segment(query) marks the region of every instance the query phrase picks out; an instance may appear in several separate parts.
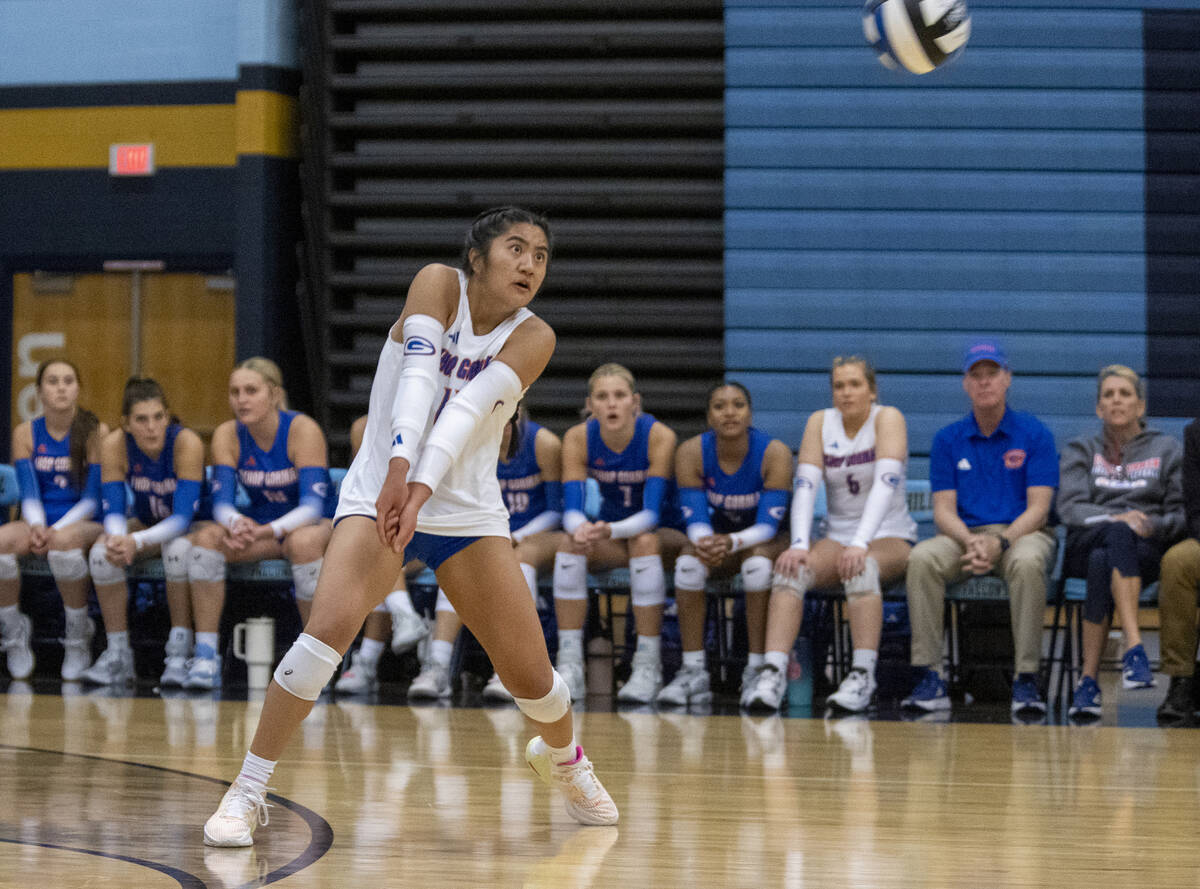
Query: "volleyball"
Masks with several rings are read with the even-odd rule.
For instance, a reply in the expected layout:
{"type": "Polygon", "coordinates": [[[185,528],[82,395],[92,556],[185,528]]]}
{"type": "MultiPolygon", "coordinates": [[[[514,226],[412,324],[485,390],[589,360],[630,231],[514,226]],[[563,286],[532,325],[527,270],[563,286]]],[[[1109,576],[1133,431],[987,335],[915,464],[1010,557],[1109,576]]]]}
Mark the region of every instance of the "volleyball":
{"type": "Polygon", "coordinates": [[[961,53],[970,35],[970,16],[964,0],[867,0],[863,10],[863,31],[867,40],[875,50],[881,63],[891,69],[905,69],[916,74],[923,74],[933,70],[961,53]]]}

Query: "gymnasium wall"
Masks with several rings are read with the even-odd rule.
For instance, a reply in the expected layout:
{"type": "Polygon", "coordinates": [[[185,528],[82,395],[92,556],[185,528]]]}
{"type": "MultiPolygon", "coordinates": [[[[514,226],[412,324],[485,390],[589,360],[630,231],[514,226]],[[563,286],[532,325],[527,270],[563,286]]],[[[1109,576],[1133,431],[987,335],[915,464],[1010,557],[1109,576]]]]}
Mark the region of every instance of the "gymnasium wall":
{"type": "Polygon", "coordinates": [[[1095,372],[1115,361],[1149,373],[1149,411],[1176,433],[1200,405],[1200,83],[1200,0],[1168,0],[1149,12],[1116,0],[1047,3],[1036,0],[972,1],[972,37],[964,55],[945,68],[920,77],[885,70],[863,39],[858,6],[815,1],[726,0],[726,359],[729,376],[746,382],[755,397],[757,423],[795,446],[808,413],[829,403],[828,367],[837,353],[865,353],[880,371],[880,398],[907,413],[912,453],[927,455],[934,432],[969,409],[961,387],[961,349],[975,335],[999,335],[1015,368],[1010,404],[1039,414],[1062,442],[1095,426],[1095,372]]]}
{"type": "MultiPolygon", "coordinates": [[[[0,0],[0,221],[0,345],[1,350],[11,349],[12,274],[36,269],[96,272],[109,259],[162,259],[168,271],[232,271],[237,277],[237,355],[265,353],[283,359],[286,377],[298,383],[306,379],[294,309],[294,250],[298,212],[296,106],[299,76],[295,0],[0,0]],[[154,142],[158,172],[148,178],[113,178],[107,173],[110,143],[154,142]]],[[[0,354],[0,374],[9,375],[10,355],[0,354]]]]}

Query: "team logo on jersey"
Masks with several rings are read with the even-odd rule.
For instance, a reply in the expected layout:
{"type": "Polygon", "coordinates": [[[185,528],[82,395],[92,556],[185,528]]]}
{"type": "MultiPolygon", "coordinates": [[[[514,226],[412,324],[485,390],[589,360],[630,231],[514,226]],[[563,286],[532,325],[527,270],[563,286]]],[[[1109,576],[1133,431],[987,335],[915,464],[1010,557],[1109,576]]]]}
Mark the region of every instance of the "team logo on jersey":
{"type": "Polygon", "coordinates": [[[403,443],[402,434],[397,434],[392,442],[393,446],[402,445],[403,443]]]}
{"type": "Polygon", "coordinates": [[[459,340],[459,332],[456,331],[448,336],[449,340],[453,343],[457,345],[459,340]]]}
{"type": "Polygon", "coordinates": [[[142,472],[142,468],[141,464],[135,464],[133,468],[134,474],[139,474],[142,472]]]}
{"type": "Polygon", "coordinates": [[[603,458],[596,458],[593,462],[594,467],[601,467],[605,466],[603,458]]]}
{"type": "Polygon", "coordinates": [[[428,339],[424,337],[414,335],[405,340],[404,355],[434,355],[437,351],[433,343],[428,339]]]}
{"type": "Polygon", "coordinates": [[[957,464],[956,468],[961,471],[969,471],[972,467],[969,461],[965,458],[961,458],[957,464]]]}
{"type": "Polygon", "coordinates": [[[786,507],[782,506],[770,507],[768,513],[772,518],[778,521],[783,519],[786,513],[786,507]]]}
{"type": "Polygon", "coordinates": [[[37,452],[41,454],[45,454],[47,449],[45,444],[39,444],[37,448],[37,452]]]}
{"type": "Polygon", "coordinates": [[[1027,456],[1025,451],[1021,449],[1014,449],[1007,451],[1004,455],[1004,463],[1006,468],[1012,470],[1021,468],[1024,464],[1027,456]]]}
{"type": "Polygon", "coordinates": [[[245,462],[246,466],[252,467],[257,465],[255,459],[252,455],[248,457],[245,462]]]}

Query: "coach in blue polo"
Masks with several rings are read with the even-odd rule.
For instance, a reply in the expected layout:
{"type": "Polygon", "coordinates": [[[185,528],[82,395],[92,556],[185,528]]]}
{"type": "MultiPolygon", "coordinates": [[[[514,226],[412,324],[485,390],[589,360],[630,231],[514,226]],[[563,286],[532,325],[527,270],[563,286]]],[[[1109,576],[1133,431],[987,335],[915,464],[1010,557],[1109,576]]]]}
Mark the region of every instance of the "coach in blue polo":
{"type": "Polygon", "coordinates": [[[968,346],[963,359],[963,387],[971,403],[971,413],[936,432],[930,455],[930,476],[937,536],[916,544],[909,558],[906,580],[912,635],[912,665],[924,668],[924,674],[902,706],[929,711],[950,709],[950,699],[940,668],[942,662],[944,599],[947,585],[974,575],[996,574],[1004,578],[1008,586],[1015,655],[1012,711],[1046,711],[1037,679],[1042,649],[1047,565],[1055,550],[1055,539],[1045,527],[1058,481],[1058,461],[1052,434],[1034,415],[1007,407],[1007,395],[1012,379],[1008,360],[999,342],[979,339],[968,346]]]}

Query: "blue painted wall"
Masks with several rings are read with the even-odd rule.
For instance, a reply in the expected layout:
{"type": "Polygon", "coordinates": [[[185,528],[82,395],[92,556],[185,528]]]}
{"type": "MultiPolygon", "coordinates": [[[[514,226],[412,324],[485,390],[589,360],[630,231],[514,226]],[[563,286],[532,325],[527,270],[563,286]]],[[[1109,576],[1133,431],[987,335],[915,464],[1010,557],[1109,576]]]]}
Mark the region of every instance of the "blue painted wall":
{"type": "MultiPolygon", "coordinates": [[[[755,395],[759,425],[797,445],[807,413],[828,403],[828,367],[835,354],[865,353],[879,369],[881,400],[901,407],[909,419],[912,452],[926,454],[935,430],[967,410],[959,375],[961,349],[975,335],[1000,335],[1016,371],[1011,404],[1040,414],[1063,440],[1094,426],[1094,374],[1102,364],[1117,362],[1151,372],[1151,398],[1181,414],[1200,410],[1200,398],[1188,397],[1200,363],[1178,360],[1193,344],[1195,320],[1184,316],[1179,331],[1151,337],[1155,314],[1178,319],[1179,294],[1200,291],[1197,204],[1151,196],[1195,187],[1185,174],[1200,172],[1186,121],[1150,126],[1147,106],[1188,109],[1196,100],[1188,16],[1167,21],[1159,30],[1185,37],[1164,52],[1147,36],[1146,15],[1116,0],[972,2],[972,37],[961,59],[921,78],[883,69],[863,39],[858,7],[815,0],[728,0],[726,7],[726,359],[729,375],[745,382],[755,395]],[[1155,145],[1175,146],[1171,184],[1153,177],[1155,145]],[[1151,267],[1169,269],[1158,282],[1151,267]]],[[[1171,0],[1155,8],[1200,11],[1200,0],[1171,0]]]]}

